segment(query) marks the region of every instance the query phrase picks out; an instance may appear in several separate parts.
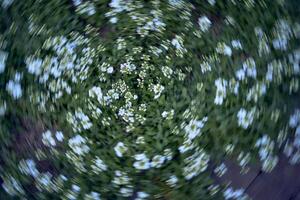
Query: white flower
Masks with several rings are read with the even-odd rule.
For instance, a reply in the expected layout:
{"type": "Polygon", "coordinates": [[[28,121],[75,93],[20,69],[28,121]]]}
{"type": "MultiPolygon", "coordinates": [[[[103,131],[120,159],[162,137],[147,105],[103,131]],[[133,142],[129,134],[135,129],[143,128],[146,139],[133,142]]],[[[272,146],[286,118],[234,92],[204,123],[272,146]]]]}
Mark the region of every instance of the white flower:
{"type": "Polygon", "coordinates": [[[147,156],[143,153],[139,154],[137,154],[133,157],[137,160],[142,160],[147,159],[147,156]]]}
{"type": "Polygon", "coordinates": [[[232,47],[236,49],[242,49],[242,46],[240,40],[232,40],[231,43],[232,47]]]}
{"type": "Polygon", "coordinates": [[[222,104],[224,99],[226,96],[226,91],[227,81],[223,79],[219,78],[215,80],[215,85],[217,88],[216,92],[216,96],[214,100],[214,102],[216,105],[220,105],[222,104]]]}
{"type": "Polygon", "coordinates": [[[102,160],[98,157],[96,157],[93,162],[94,164],[91,165],[92,168],[95,173],[98,174],[100,172],[108,170],[107,169],[107,165],[102,161],[104,160],[102,160]]]}
{"type": "Polygon", "coordinates": [[[136,141],[137,144],[144,144],[145,142],[145,141],[143,136],[139,136],[136,141]]]}
{"type": "Polygon", "coordinates": [[[118,19],[117,17],[112,17],[112,19],[111,17],[109,21],[113,24],[117,23],[118,19]]]}
{"type": "Polygon", "coordinates": [[[7,107],[5,100],[0,107],[0,116],[3,116],[5,114],[7,107]]]}
{"type": "Polygon", "coordinates": [[[223,194],[225,199],[227,200],[228,199],[246,199],[246,196],[244,194],[244,189],[232,190],[234,189],[230,187],[226,189],[223,194]]]}
{"type": "Polygon", "coordinates": [[[166,157],[165,156],[157,155],[152,158],[151,166],[157,168],[161,167],[164,162],[166,159],[166,157]]]}
{"type": "Polygon", "coordinates": [[[73,4],[76,6],[79,6],[82,2],[82,0],[73,0],[73,4]]]}
{"type": "Polygon", "coordinates": [[[128,185],[130,183],[131,179],[131,178],[128,177],[126,172],[121,172],[123,171],[116,170],[115,172],[115,176],[113,180],[112,181],[113,184],[118,185],[128,185]]]}
{"type": "Polygon", "coordinates": [[[40,173],[36,178],[36,182],[37,186],[40,190],[47,188],[49,188],[50,187],[52,182],[51,180],[52,174],[51,174],[48,172],[44,173],[40,173]]]}
{"type": "Polygon", "coordinates": [[[63,133],[61,131],[57,131],[55,136],[58,141],[62,142],[64,138],[63,133]]]}
{"type": "Polygon", "coordinates": [[[206,116],[203,120],[199,120],[199,121],[194,119],[190,121],[188,125],[184,127],[185,132],[186,132],[189,139],[190,140],[194,139],[197,136],[201,133],[201,129],[203,128],[204,124],[207,120],[206,116]]]}
{"type": "Polygon", "coordinates": [[[238,69],[240,70],[236,71],[236,73],[235,73],[238,80],[244,80],[245,76],[245,71],[242,69],[238,69]]]}
{"type": "Polygon", "coordinates": [[[9,94],[13,96],[14,99],[19,99],[22,95],[22,90],[21,86],[19,82],[16,82],[12,80],[11,80],[7,83],[6,88],[9,94]]]}
{"type": "Polygon", "coordinates": [[[172,108],[172,110],[168,112],[169,111],[163,111],[163,113],[161,115],[162,117],[168,119],[172,119],[174,115],[174,111],[172,108]]]}
{"type": "Polygon", "coordinates": [[[101,88],[96,86],[93,86],[89,91],[89,97],[96,97],[99,103],[101,103],[103,100],[103,96],[101,88]]]}
{"type": "Polygon", "coordinates": [[[39,59],[27,58],[26,61],[26,66],[28,70],[28,72],[32,74],[39,75],[41,73],[42,61],[43,60],[39,59]]]}
{"type": "Polygon", "coordinates": [[[16,72],[14,78],[15,83],[16,82],[20,82],[22,78],[23,74],[18,72],[16,72]]]}
{"type": "Polygon", "coordinates": [[[174,6],[175,7],[181,6],[180,5],[184,2],[181,0],[168,0],[170,5],[174,6]]]}
{"type": "Polygon", "coordinates": [[[155,84],[157,85],[153,85],[153,90],[155,95],[154,98],[155,99],[159,98],[164,89],[165,89],[164,86],[160,85],[161,84],[155,84]]]}
{"type": "Polygon", "coordinates": [[[94,4],[93,4],[89,2],[84,2],[83,4],[79,5],[77,10],[75,11],[77,11],[81,14],[86,14],[90,16],[95,14],[96,12],[96,10],[94,4]]]}
{"type": "Polygon", "coordinates": [[[211,22],[207,17],[208,16],[203,16],[198,19],[198,23],[200,27],[200,30],[204,32],[206,32],[210,27],[212,23],[211,22]]]}
{"type": "Polygon", "coordinates": [[[167,160],[171,160],[173,156],[173,154],[171,150],[172,149],[165,149],[164,152],[164,156],[165,156],[167,160]]]}
{"type": "Polygon", "coordinates": [[[35,160],[29,159],[25,160],[21,160],[19,164],[19,168],[22,173],[33,176],[33,177],[37,177],[39,175],[39,171],[37,170],[36,165],[34,161],[35,160]]]}
{"type": "Polygon", "coordinates": [[[245,129],[247,129],[252,123],[254,119],[254,114],[255,110],[253,109],[249,112],[248,112],[243,108],[241,108],[238,112],[237,116],[238,120],[238,125],[245,129]]]}
{"type": "Polygon", "coordinates": [[[120,66],[120,72],[123,73],[127,73],[129,74],[135,70],[136,68],[135,64],[134,64],[129,61],[125,62],[127,63],[122,63],[120,66]]]}
{"type": "Polygon", "coordinates": [[[208,3],[213,6],[214,4],[215,6],[216,1],[217,0],[208,0],[208,3]]]}
{"type": "Polygon", "coordinates": [[[272,64],[268,64],[268,70],[266,74],[266,80],[271,82],[273,78],[273,65],[272,64]]]}
{"type": "Polygon", "coordinates": [[[278,39],[274,39],[272,42],[274,48],[278,50],[283,50],[281,51],[287,50],[288,41],[287,38],[276,38],[278,39]]]}
{"type": "Polygon", "coordinates": [[[114,9],[112,10],[117,13],[119,13],[126,9],[127,9],[126,5],[123,4],[125,3],[121,0],[112,0],[109,4],[110,7],[114,9]]]}
{"type": "Polygon", "coordinates": [[[219,177],[224,175],[226,173],[227,169],[226,165],[223,163],[221,164],[214,169],[214,173],[216,173],[219,177]]]}
{"type": "Polygon", "coordinates": [[[192,155],[184,159],[185,166],[183,169],[183,175],[184,175],[186,180],[189,180],[196,176],[207,169],[209,160],[209,156],[205,153],[203,149],[198,149],[200,150],[195,151],[192,155]]]}
{"type": "Polygon", "coordinates": [[[177,38],[174,38],[174,40],[173,38],[171,42],[173,46],[175,46],[176,49],[182,49],[183,48],[180,42],[177,38]]]}
{"type": "Polygon", "coordinates": [[[163,66],[162,69],[162,71],[165,77],[170,78],[171,78],[172,73],[173,75],[173,70],[169,67],[167,66],[163,66]]]}
{"type": "Polygon", "coordinates": [[[3,0],[2,3],[2,7],[5,8],[6,8],[12,4],[14,0],[3,0]]]}
{"type": "Polygon", "coordinates": [[[72,190],[75,192],[78,192],[82,189],[78,186],[73,184],[72,186],[72,190]]]}
{"type": "Polygon", "coordinates": [[[294,113],[294,114],[290,116],[289,122],[289,126],[292,128],[296,128],[298,124],[299,126],[300,122],[300,110],[297,109],[294,113]]]}
{"type": "Polygon", "coordinates": [[[137,198],[134,200],[141,200],[146,198],[149,197],[149,196],[150,195],[145,192],[137,192],[137,198]]]}
{"type": "Polygon", "coordinates": [[[101,200],[100,195],[99,193],[95,192],[91,192],[88,194],[86,194],[84,199],[87,200],[101,200]]]}
{"type": "Polygon", "coordinates": [[[162,111],[164,112],[160,115],[164,118],[166,118],[168,114],[168,112],[166,111],[162,111]]]}
{"type": "Polygon", "coordinates": [[[86,145],[86,139],[79,135],[74,136],[73,138],[69,139],[68,143],[69,147],[73,150],[73,152],[79,155],[82,155],[88,152],[89,152],[90,148],[86,145]]]}
{"type": "Polygon", "coordinates": [[[112,68],[111,66],[107,68],[107,73],[109,74],[113,73],[114,70],[113,67],[112,68]]]}
{"type": "Polygon", "coordinates": [[[257,74],[256,68],[256,64],[253,58],[249,57],[251,58],[249,58],[243,63],[243,67],[244,71],[246,71],[247,76],[254,78],[256,78],[257,74]]]}
{"type": "Polygon", "coordinates": [[[117,156],[119,157],[123,157],[123,155],[127,150],[128,148],[123,144],[125,143],[119,142],[118,142],[116,146],[115,145],[114,150],[117,156]]]}
{"type": "Polygon", "coordinates": [[[132,195],[133,191],[133,189],[131,188],[124,188],[124,187],[120,189],[120,193],[125,197],[128,197],[132,195]]]}
{"type": "Polygon", "coordinates": [[[147,157],[144,153],[140,154],[136,154],[134,157],[136,161],[135,161],[133,165],[136,169],[143,170],[149,169],[151,166],[151,165],[148,158],[147,157]]]}
{"type": "Polygon", "coordinates": [[[55,146],[56,144],[56,143],[53,137],[52,136],[51,132],[48,130],[42,134],[42,140],[43,144],[49,147],[51,146],[55,146]]]}
{"type": "Polygon", "coordinates": [[[151,165],[150,164],[149,160],[142,160],[140,161],[135,161],[133,165],[136,169],[143,170],[149,169],[151,165]]]}
{"type": "Polygon", "coordinates": [[[172,174],[166,182],[169,186],[173,187],[176,186],[177,182],[178,182],[178,178],[174,175],[173,176],[172,174]]]}
{"type": "Polygon", "coordinates": [[[4,72],[6,66],[6,62],[8,55],[9,54],[3,51],[0,51],[0,73],[4,72]]]}
{"type": "Polygon", "coordinates": [[[5,191],[9,194],[13,196],[19,194],[20,194],[24,195],[25,193],[19,181],[13,177],[11,176],[7,176],[9,177],[3,177],[3,181],[2,186],[5,191]]]}
{"type": "Polygon", "coordinates": [[[230,47],[224,43],[218,43],[216,50],[217,53],[225,55],[230,57],[232,55],[232,51],[230,47]]]}
{"type": "Polygon", "coordinates": [[[208,71],[211,71],[211,65],[206,61],[204,61],[204,62],[200,64],[201,72],[204,73],[208,71]]]}

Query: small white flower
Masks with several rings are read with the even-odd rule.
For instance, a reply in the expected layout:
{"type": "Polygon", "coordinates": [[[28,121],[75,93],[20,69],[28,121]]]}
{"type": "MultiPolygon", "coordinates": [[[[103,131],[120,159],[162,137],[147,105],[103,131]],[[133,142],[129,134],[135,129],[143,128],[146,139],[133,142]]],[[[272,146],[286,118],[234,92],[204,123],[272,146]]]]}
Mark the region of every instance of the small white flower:
{"type": "Polygon", "coordinates": [[[52,146],[56,146],[56,144],[55,140],[52,136],[52,133],[48,130],[42,134],[42,140],[43,144],[49,147],[52,146]]]}
{"type": "Polygon", "coordinates": [[[168,185],[172,187],[176,186],[177,182],[178,182],[178,178],[174,175],[171,175],[167,181],[166,181],[168,185]]]}
{"type": "Polygon", "coordinates": [[[73,0],[73,4],[76,6],[79,6],[82,2],[82,0],[73,0]]]}
{"type": "Polygon", "coordinates": [[[8,55],[9,54],[3,51],[0,51],[0,73],[4,72],[6,66],[6,62],[8,55]]]}
{"type": "Polygon", "coordinates": [[[37,187],[41,190],[45,188],[49,188],[51,185],[52,181],[51,180],[52,176],[53,175],[48,172],[45,173],[41,173],[36,177],[36,181],[37,187]]]}
{"type": "Polygon", "coordinates": [[[178,39],[176,38],[174,38],[174,40],[173,38],[171,42],[173,46],[175,46],[176,49],[183,49],[182,45],[178,39]]]}
{"type": "Polygon", "coordinates": [[[133,165],[136,169],[142,170],[146,170],[150,168],[151,165],[150,164],[149,160],[143,160],[139,161],[135,161],[133,165]]]}
{"type": "Polygon", "coordinates": [[[232,55],[232,51],[230,47],[224,43],[218,43],[216,50],[217,53],[225,55],[230,57],[232,55]]]}
{"type": "Polygon", "coordinates": [[[181,0],[168,0],[170,5],[174,6],[175,7],[181,6],[180,5],[184,2],[181,0]]]}
{"type": "Polygon", "coordinates": [[[236,76],[238,80],[244,80],[245,76],[245,71],[242,69],[238,69],[240,70],[236,71],[236,76]]]}
{"type": "Polygon", "coordinates": [[[245,70],[248,77],[256,78],[257,74],[256,68],[256,64],[254,59],[250,57],[251,58],[248,58],[243,64],[243,66],[244,72],[245,70]]]}
{"type": "Polygon", "coordinates": [[[28,70],[28,72],[32,74],[39,75],[41,73],[42,61],[43,60],[39,59],[27,58],[26,61],[26,66],[28,70]]]}
{"type": "Polygon", "coordinates": [[[93,162],[94,164],[91,165],[92,168],[95,173],[98,174],[100,172],[105,171],[107,170],[107,166],[103,161],[103,160],[98,157],[96,157],[93,162]]]}
{"type": "Polygon", "coordinates": [[[292,128],[296,128],[298,124],[299,126],[300,122],[300,110],[297,109],[294,113],[294,114],[290,116],[289,122],[289,126],[292,128]]]}
{"type": "Polygon", "coordinates": [[[139,154],[137,154],[133,157],[137,160],[143,160],[147,159],[147,156],[143,153],[139,154]]]}
{"type": "Polygon", "coordinates": [[[208,18],[207,16],[203,16],[198,19],[198,23],[200,27],[201,32],[202,31],[205,32],[210,28],[212,23],[211,22],[208,18]]]}
{"type": "Polygon", "coordinates": [[[73,151],[75,153],[78,155],[82,155],[88,152],[89,152],[90,148],[86,145],[86,139],[79,135],[78,135],[74,136],[75,137],[69,139],[68,144],[69,146],[73,151]]]}
{"type": "Polygon", "coordinates": [[[135,200],[141,200],[146,198],[149,197],[149,194],[145,192],[137,192],[137,199],[135,200]]]}
{"type": "Polygon", "coordinates": [[[160,85],[161,84],[155,84],[157,85],[153,85],[153,90],[155,95],[154,98],[155,99],[159,98],[164,89],[165,89],[164,86],[160,85]]]}
{"type": "Polygon", "coordinates": [[[118,142],[116,146],[115,145],[114,150],[117,156],[119,157],[123,157],[123,155],[127,150],[128,148],[123,144],[125,143],[119,142],[118,142]]]}
{"type": "Polygon", "coordinates": [[[1,106],[0,104],[0,117],[4,115],[6,111],[7,107],[5,100],[2,104],[1,106]]]}
{"type": "Polygon", "coordinates": [[[281,51],[287,50],[288,41],[287,38],[276,38],[278,39],[274,39],[272,42],[274,48],[278,50],[283,50],[281,51]]]}
{"type": "Polygon", "coordinates": [[[114,70],[113,67],[108,67],[107,70],[108,75],[109,74],[113,73],[114,70]]]}
{"type": "Polygon", "coordinates": [[[72,186],[72,190],[75,192],[78,192],[82,189],[78,186],[73,184],[72,186]]]}
{"type": "Polygon", "coordinates": [[[157,155],[152,158],[151,166],[157,168],[161,167],[164,162],[166,159],[166,157],[165,156],[157,155]]]}
{"type": "Polygon", "coordinates": [[[120,189],[120,193],[125,197],[128,197],[132,195],[133,191],[133,189],[131,188],[124,188],[124,187],[120,189]]]}
{"type": "Polygon", "coordinates": [[[246,196],[245,194],[244,196],[244,191],[243,189],[233,190],[234,189],[230,187],[226,189],[223,194],[225,199],[227,200],[228,199],[247,199],[246,196]]]}
{"type": "Polygon", "coordinates": [[[133,165],[136,169],[143,170],[149,169],[151,166],[151,165],[148,158],[147,157],[144,153],[140,153],[142,154],[136,154],[134,157],[136,161],[135,161],[133,165]]]}
{"type": "Polygon", "coordinates": [[[100,104],[103,100],[103,96],[102,91],[100,87],[95,86],[93,87],[89,90],[89,97],[92,97],[93,99],[95,96],[100,104]]]}
{"type": "Polygon", "coordinates": [[[35,161],[31,159],[26,159],[28,160],[21,160],[19,164],[19,168],[22,173],[33,176],[33,177],[37,177],[39,175],[39,171],[37,170],[35,161]]]}
{"type": "Polygon", "coordinates": [[[87,200],[101,200],[100,195],[99,193],[95,192],[91,192],[88,194],[86,194],[84,199],[87,200]]]}
{"type": "Polygon", "coordinates": [[[232,47],[236,49],[242,49],[242,46],[240,40],[232,40],[231,43],[232,47]]]}
{"type": "Polygon", "coordinates": [[[96,12],[96,10],[94,4],[93,4],[89,2],[85,2],[83,3],[80,5],[79,5],[77,10],[75,11],[77,11],[81,14],[86,14],[90,16],[94,15],[96,12]]]}
{"type": "Polygon", "coordinates": [[[220,105],[224,103],[223,102],[226,96],[226,91],[227,81],[223,79],[219,78],[215,80],[215,86],[217,87],[216,92],[216,96],[214,100],[214,102],[216,105],[220,105]]]}
{"type": "Polygon", "coordinates": [[[217,0],[208,0],[208,3],[213,6],[214,4],[215,6],[216,1],[217,0]]]}
{"type": "Polygon", "coordinates": [[[9,7],[13,2],[15,0],[3,0],[2,3],[2,7],[5,8],[9,7]]]}
{"type": "Polygon", "coordinates": [[[166,111],[162,111],[164,112],[160,115],[164,118],[166,118],[168,114],[168,112],[166,111]]]}
{"type": "Polygon", "coordinates": [[[207,120],[207,118],[202,119],[204,120],[196,120],[194,119],[190,121],[188,125],[184,127],[185,132],[186,132],[189,139],[190,140],[194,139],[195,137],[199,136],[200,132],[201,134],[201,129],[203,128],[204,124],[207,120]]]}
{"type": "Polygon", "coordinates": [[[109,21],[113,24],[117,23],[118,19],[117,17],[112,17],[112,19],[111,17],[109,21]]]}
{"type": "Polygon", "coordinates": [[[143,136],[139,136],[136,141],[137,144],[144,144],[145,142],[145,141],[143,136]]]}
{"type": "Polygon", "coordinates": [[[252,123],[254,119],[254,114],[255,110],[253,108],[252,110],[248,112],[243,108],[241,108],[238,113],[237,115],[238,121],[238,125],[245,129],[247,129],[252,123]]]}
{"type": "Polygon", "coordinates": [[[13,96],[14,99],[19,99],[22,95],[22,90],[21,86],[19,82],[16,82],[12,80],[11,80],[7,83],[6,88],[9,94],[13,96]]]}
{"type": "Polygon", "coordinates": [[[63,141],[64,137],[62,132],[61,131],[57,131],[55,136],[58,141],[61,142],[63,141]]]}

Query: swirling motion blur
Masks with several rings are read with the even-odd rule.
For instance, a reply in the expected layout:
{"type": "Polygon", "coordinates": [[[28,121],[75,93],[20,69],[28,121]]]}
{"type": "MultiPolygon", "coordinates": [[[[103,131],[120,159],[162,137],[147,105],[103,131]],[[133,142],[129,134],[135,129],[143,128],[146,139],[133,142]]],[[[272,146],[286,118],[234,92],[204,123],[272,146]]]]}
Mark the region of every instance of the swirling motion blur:
{"type": "Polygon", "coordinates": [[[244,171],[250,162],[260,161],[263,171],[271,171],[278,162],[277,152],[282,148],[293,164],[300,161],[300,112],[297,108],[299,95],[300,53],[299,45],[300,35],[299,15],[293,1],[243,0],[220,1],[210,0],[165,0],[72,0],[1,0],[0,15],[0,173],[2,186],[0,196],[6,199],[17,197],[21,199],[179,199],[249,199],[243,188],[234,190],[218,184],[212,179],[211,173],[221,176],[227,171],[224,159],[236,159],[244,171]]]}

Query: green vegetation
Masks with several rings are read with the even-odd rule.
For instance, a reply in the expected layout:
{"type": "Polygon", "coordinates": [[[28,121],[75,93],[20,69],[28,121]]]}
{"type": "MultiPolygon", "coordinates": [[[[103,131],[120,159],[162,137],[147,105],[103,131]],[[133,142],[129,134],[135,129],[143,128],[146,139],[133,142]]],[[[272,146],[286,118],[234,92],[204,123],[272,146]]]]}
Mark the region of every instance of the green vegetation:
{"type": "Polygon", "coordinates": [[[220,176],[227,170],[223,159],[236,159],[244,171],[250,164],[260,162],[264,171],[271,171],[278,161],[277,152],[283,150],[293,164],[300,161],[300,112],[299,108],[300,54],[299,44],[300,38],[299,9],[298,1],[240,0],[222,1],[206,0],[150,0],[85,0],[3,0],[0,9],[0,175],[2,181],[0,199],[167,199],[248,199],[242,189],[232,190],[215,183],[211,177],[212,172],[220,176]]]}

